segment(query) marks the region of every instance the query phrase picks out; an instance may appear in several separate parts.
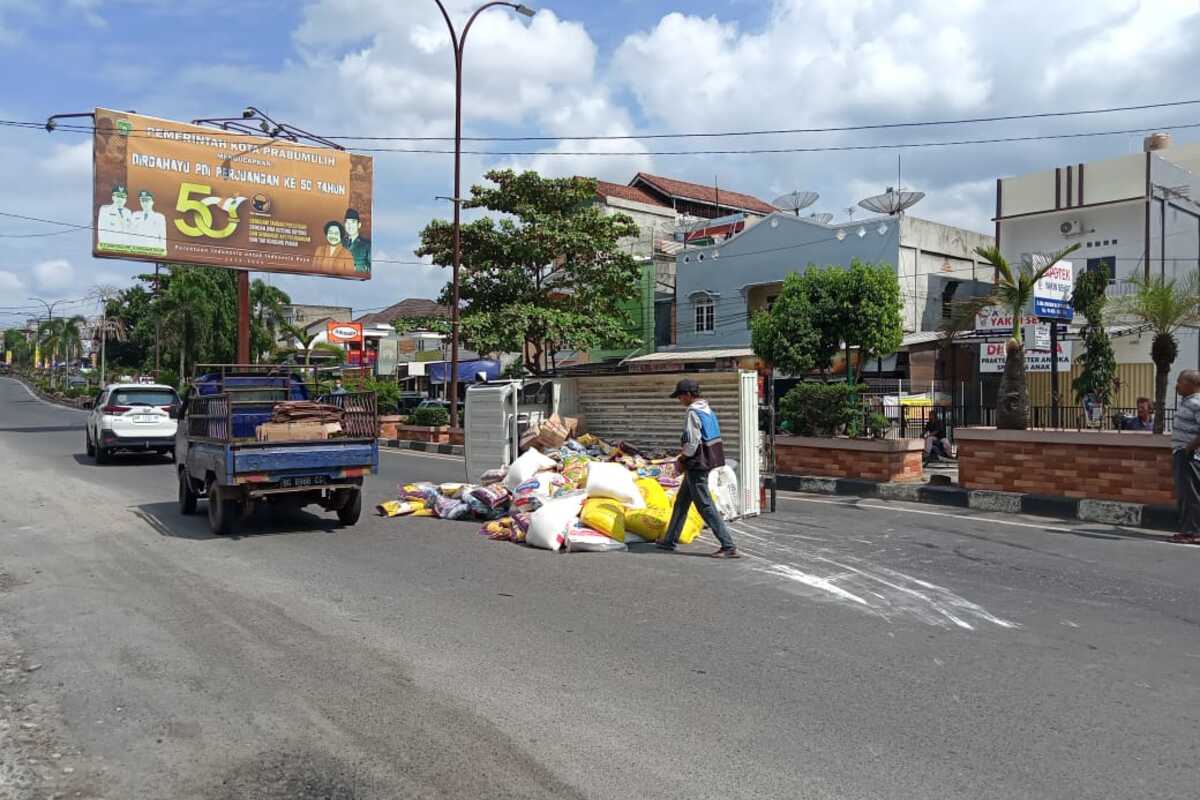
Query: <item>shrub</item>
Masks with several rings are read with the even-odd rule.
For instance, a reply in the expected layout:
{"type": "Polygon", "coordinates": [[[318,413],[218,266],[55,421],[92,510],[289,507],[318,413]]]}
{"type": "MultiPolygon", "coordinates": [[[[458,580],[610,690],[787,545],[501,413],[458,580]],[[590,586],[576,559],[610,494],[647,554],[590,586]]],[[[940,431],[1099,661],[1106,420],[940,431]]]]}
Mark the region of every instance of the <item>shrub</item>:
{"type": "Polygon", "coordinates": [[[854,425],[858,421],[861,425],[861,407],[855,400],[855,395],[866,391],[868,387],[862,385],[802,383],[790,390],[783,398],[780,405],[781,417],[788,423],[793,434],[801,436],[833,436],[854,425]]]}
{"type": "Polygon", "coordinates": [[[362,391],[374,391],[376,395],[378,414],[396,414],[399,408],[400,387],[398,383],[392,380],[369,378],[363,382],[362,391]]]}
{"type": "Polygon", "coordinates": [[[891,425],[889,418],[884,414],[878,411],[874,411],[869,413],[866,418],[866,432],[869,437],[875,439],[882,439],[886,437],[891,425]]]}
{"type": "Polygon", "coordinates": [[[412,417],[414,424],[419,426],[438,427],[449,425],[449,414],[446,408],[439,406],[426,406],[417,408],[412,417]]]}

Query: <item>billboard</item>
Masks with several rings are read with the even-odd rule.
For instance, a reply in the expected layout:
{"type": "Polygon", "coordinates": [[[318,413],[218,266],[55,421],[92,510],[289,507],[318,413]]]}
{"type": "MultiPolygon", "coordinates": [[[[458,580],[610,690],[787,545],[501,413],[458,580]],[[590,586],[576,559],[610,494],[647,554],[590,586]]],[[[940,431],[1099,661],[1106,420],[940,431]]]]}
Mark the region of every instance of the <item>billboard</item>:
{"type": "Polygon", "coordinates": [[[118,111],[96,109],[94,138],[93,253],[95,257],[167,262],[367,280],[371,277],[372,160],[365,156],[262,137],[255,137],[118,111]]]}
{"type": "Polygon", "coordinates": [[[330,343],[338,344],[363,343],[363,323],[329,321],[327,325],[327,339],[330,343]]]}
{"type": "MultiPolygon", "coordinates": [[[[998,373],[1003,372],[1006,359],[1006,345],[1002,342],[984,342],[979,345],[980,351],[979,373],[998,373]]],[[[1051,372],[1051,354],[1048,348],[1044,352],[1025,349],[1025,372],[1051,372]]],[[[1058,341],[1058,371],[1067,372],[1071,371],[1072,345],[1071,341],[1058,341]]]]}

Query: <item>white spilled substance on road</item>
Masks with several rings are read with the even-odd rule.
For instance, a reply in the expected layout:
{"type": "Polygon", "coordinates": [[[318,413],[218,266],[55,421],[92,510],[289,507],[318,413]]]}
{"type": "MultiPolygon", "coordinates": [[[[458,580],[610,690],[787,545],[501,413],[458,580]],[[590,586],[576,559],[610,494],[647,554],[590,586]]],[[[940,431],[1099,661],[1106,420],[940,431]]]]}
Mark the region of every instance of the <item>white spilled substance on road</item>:
{"type": "Polygon", "coordinates": [[[827,547],[814,547],[796,542],[793,535],[784,535],[768,526],[743,522],[734,527],[735,535],[746,542],[741,548],[746,554],[767,563],[755,571],[786,579],[793,588],[798,584],[821,593],[813,596],[848,602],[855,607],[886,619],[914,619],[928,625],[974,631],[981,622],[1007,629],[1020,628],[1017,623],[995,616],[982,607],[941,586],[827,547]]]}

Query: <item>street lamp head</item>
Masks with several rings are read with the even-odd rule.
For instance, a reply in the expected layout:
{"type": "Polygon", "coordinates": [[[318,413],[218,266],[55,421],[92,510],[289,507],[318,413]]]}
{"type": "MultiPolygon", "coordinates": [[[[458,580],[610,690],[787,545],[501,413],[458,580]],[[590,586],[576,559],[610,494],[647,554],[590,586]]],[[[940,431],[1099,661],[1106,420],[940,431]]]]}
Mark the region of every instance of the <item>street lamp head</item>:
{"type": "Polygon", "coordinates": [[[514,6],[516,12],[527,17],[533,17],[536,11],[532,8],[523,4],[518,4],[514,6]]]}

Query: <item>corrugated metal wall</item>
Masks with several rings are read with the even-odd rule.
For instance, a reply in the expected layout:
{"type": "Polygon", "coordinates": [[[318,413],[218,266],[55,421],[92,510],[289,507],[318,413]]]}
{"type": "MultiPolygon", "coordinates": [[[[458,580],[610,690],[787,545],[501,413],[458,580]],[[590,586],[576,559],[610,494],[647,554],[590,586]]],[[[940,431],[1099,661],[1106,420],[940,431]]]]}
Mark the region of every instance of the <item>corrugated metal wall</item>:
{"type": "MultiPolygon", "coordinates": [[[[1117,407],[1135,407],[1137,397],[1154,398],[1154,365],[1144,363],[1118,364],[1116,373],[1121,385],[1110,405],[1117,407]]],[[[1031,406],[1051,406],[1050,375],[1047,371],[1028,374],[1028,386],[1031,406]]],[[[1080,365],[1076,363],[1070,371],[1062,370],[1059,374],[1060,397],[1062,405],[1078,405],[1071,386],[1073,380],[1082,371],[1080,365]]],[[[1168,398],[1168,406],[1172,405],[1172,398],[1168,398]]]]}
{"type": "Polygon", "coordinates": [[[699,374],[643,374],[612,376],[580,377],[576,382],[578,408],[590,432],[612,443],[625,440],[634,445],[660,451],[677,453],[684,420],[684,410],[670,395],[679,380],[686,377],[699,381],[704,395],[719,417],[726,457],[740,460],[739,372],[731,371],[699,374]]]}

